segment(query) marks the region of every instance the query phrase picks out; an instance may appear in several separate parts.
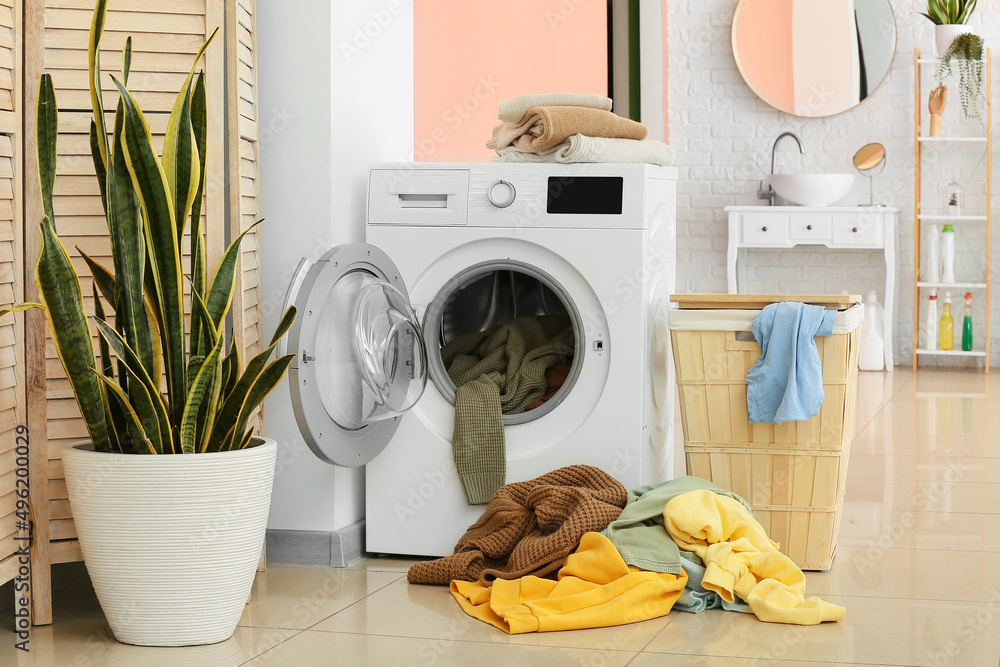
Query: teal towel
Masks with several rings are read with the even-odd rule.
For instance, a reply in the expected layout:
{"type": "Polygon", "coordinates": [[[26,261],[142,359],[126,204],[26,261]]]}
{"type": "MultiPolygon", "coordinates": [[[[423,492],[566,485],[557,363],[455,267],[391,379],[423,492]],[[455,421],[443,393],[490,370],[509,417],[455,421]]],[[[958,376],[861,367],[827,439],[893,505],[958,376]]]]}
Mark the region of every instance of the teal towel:
{"type": "Polygon", "coordinates": [[[681,561],[684,572],[689,576],[684,592],[674,605],[674,609],[689,613],[701,613],[707,609],[720,608],[730,611],[752,614],[751,607],[737,597],[733,602],[726,602],[717,592],[708,590],[703,585],[703,579],[706,569],[701,558],[694,552],[680,551],[681,561]]]}
{"type": "Polygon", "coordinates": [[[749,505],[736,494],[722,489],[708,481],[697,477],[687,476],[637,488],[628,493],[627,503],[619,518],[608,526],[607,536],[620,552],[626,564],[645,570],[679,575],[682,571],[680,550],[666,531],[663,518],[664,506],[674,497],[696,490],[708,490],[737,500],[750,510],[749,505]]]}

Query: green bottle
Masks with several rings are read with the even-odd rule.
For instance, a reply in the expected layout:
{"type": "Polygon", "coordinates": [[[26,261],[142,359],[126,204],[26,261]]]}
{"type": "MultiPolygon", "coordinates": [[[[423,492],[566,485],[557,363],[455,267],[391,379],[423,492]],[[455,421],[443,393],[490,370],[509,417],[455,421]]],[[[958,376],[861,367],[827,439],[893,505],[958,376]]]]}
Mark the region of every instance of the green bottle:
{"type": "Polygon", "coordinates": [[[962,351],[970,351],[973,349],[972,336],[972,305],[971,307],[972,295],[970,291],[965,294],[965,302],[963,326],[962,341],[962,351]]]}

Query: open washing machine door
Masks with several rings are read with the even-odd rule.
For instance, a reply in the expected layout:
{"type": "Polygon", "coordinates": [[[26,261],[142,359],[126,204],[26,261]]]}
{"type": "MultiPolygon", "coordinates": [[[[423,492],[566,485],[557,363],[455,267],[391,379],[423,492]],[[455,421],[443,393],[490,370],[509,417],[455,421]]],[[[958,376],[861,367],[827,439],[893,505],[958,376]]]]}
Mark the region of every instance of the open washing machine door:
{"type": "Polygon", "coordinates": [[[357,243],[334,247],[315,262],[301,261],[285,301],[295,306],[299,315],[287,338],[287,349],[296,355],[288,370],[293,409],[300,430],[307,444],[320,459],[338,466],[355,467],[368,463],[384,449],[397,427],[401,415],[415,405],[426,385],[426,353],[419,325],[396,267],[384,252],[369,244],[357,243]]]}

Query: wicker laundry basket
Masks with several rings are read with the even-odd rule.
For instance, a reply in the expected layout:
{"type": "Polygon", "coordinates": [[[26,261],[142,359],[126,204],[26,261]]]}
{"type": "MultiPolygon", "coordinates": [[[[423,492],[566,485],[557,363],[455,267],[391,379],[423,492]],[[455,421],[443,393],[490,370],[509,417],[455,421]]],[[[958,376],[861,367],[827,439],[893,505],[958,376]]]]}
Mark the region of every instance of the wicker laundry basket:
{"type": "Polygon", "coordinates": [[[688,474],[706,479],[743,497],[750,504],[758,521],[787,556],[803,570],[829,570],[834,557],[846,482],[849,448],[854,432],[860,327],[864,311],[859,296],[789,295],[672,295],[679,308],[668,313],[676,372],[688,474]],[[801,301],[839,310],[833,335],[815,337],[822,366],[824,397],[819,414],[807,420],[776,425],[748,423],[746,375],[761,354],[749,326],[765,305],[779,301],[801,301]]]}

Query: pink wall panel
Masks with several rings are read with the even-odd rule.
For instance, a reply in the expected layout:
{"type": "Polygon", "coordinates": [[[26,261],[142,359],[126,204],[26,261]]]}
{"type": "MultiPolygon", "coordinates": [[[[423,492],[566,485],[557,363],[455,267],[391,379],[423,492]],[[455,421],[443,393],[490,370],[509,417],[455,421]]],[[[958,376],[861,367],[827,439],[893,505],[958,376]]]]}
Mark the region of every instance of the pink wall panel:
{"type": "Polygon", "coordinates": [[[494,0],[419,0],[414,3],[414,106],[415,156],[416,161],[488,161],[494,153],[484,147],[496,120],[498,102],[524,93],[571,92],[607,94],[607,0],[494,0]]]}

